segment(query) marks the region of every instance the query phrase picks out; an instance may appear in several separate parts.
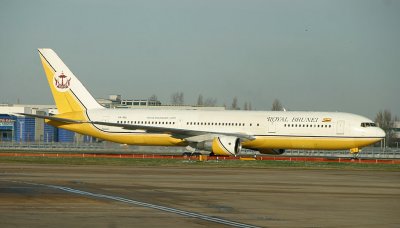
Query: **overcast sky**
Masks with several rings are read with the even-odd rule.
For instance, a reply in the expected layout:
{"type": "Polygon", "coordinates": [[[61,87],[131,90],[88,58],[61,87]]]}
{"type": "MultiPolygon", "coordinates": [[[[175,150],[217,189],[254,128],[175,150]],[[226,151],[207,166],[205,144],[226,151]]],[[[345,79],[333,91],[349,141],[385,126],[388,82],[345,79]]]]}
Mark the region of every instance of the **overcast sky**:
{"type": "Polygon", "coordinates": [[[169,103],[171,94],[181,90],[185,96],[185,103],[195,104],[199,93],[205,98],[217,98],[219,105],[230,105],[236,95],[242,108],[245,100],[258,110],[269,110],[275,98],[279,99],[288,110],[339,111],[359,114],[372,118],[380,109],[390,109],[393,114],[400,115],[400,1],[336,0],[329,1],[319,0],[172,0],[114,1],[82,0],[36,1],[0,0],[0,103],[16,103],[43,104],[54,104],[52,99],[36,49],[42,47],[53,48],[74,73],[95,97],[106,97],[110,94],[120,94],[125,98],[147,98],[154,94],[164,103],[169,103]]]}

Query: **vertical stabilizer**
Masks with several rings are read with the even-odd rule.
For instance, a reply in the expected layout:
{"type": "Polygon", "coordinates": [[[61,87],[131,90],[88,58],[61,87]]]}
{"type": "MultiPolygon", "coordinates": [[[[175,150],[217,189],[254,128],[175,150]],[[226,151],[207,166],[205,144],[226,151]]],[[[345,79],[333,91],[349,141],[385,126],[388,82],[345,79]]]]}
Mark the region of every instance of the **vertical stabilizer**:
{"type": "Polygon", "coordinates": [[[92,96],[52,49],[38,49],[39,53],[46,76],[58,110],[60,114],[69,112],[73,112],[84,111],[88,109],[99,109],[103,108],[92,96]]]}

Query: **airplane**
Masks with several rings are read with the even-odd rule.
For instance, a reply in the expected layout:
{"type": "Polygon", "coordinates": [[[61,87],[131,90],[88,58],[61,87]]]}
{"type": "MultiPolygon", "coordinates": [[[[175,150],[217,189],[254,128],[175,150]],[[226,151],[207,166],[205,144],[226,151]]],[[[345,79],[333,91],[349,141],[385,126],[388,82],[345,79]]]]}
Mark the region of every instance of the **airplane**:
{"type": "Polygon", "coordinates": [[[181,146],[189,149],[207,151],[212,155],[235,156],[239,154],[243,148],[259,151],[262,154],[282,154],[288,149],[311,150],[348,150],[355,155],[364,147],[382,140],[385,136],[385,132],[376,126],[374,122],[367,118],[356,114],[337,112],[274,111],[206,110],[164,110],[142,109],[111,109],[101,106],[53,50],[46,49],[38,49],[42,65],[59,113],[53,116],[30,114],[23,115],[44,119],[47,124],[60,128],[112,142],[130,145],[161,146],[181,146]]]}

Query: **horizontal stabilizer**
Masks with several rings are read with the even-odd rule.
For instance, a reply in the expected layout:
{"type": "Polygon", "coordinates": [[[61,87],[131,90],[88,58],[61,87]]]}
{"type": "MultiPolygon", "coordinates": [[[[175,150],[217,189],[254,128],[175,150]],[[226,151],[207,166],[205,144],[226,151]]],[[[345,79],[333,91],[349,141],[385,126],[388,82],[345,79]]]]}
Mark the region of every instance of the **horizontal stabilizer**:
{"type": "Polygon", "coordinates": [[[51,120],[64,123],[86,123],[86,121],[82,121],[69,119],[56,117],[52,116],[42,115],[31,114],[23,113],[17,113],[17,114],[26,116],[38,118],[51,120]]]}

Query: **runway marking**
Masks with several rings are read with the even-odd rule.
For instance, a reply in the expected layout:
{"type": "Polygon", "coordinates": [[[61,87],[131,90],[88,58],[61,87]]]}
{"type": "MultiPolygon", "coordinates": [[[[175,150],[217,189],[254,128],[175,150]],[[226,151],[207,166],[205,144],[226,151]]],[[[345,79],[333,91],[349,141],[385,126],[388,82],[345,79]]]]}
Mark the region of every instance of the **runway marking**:
{"type": "Polygon", "coordinates": [[[35,183],[25,182],[13,181],[11,182],[23,183],[31,185],[45,186],[46,187],[60,190],[81,195],[104,199],[112,200],[130,204],[144,207],[158,210],[176,214],[188,217],[195,218],[207,221],[226,225],[234,227],[245,228],[258,228],[258,226],[251,225],[237,222],[224,219],[216,217],[209,216],[202,214],[182,210],[158,205],[139,201],[125,198],[121,197],[101,194],[89,192],[62,186],[41,184],[35,183]]]}

